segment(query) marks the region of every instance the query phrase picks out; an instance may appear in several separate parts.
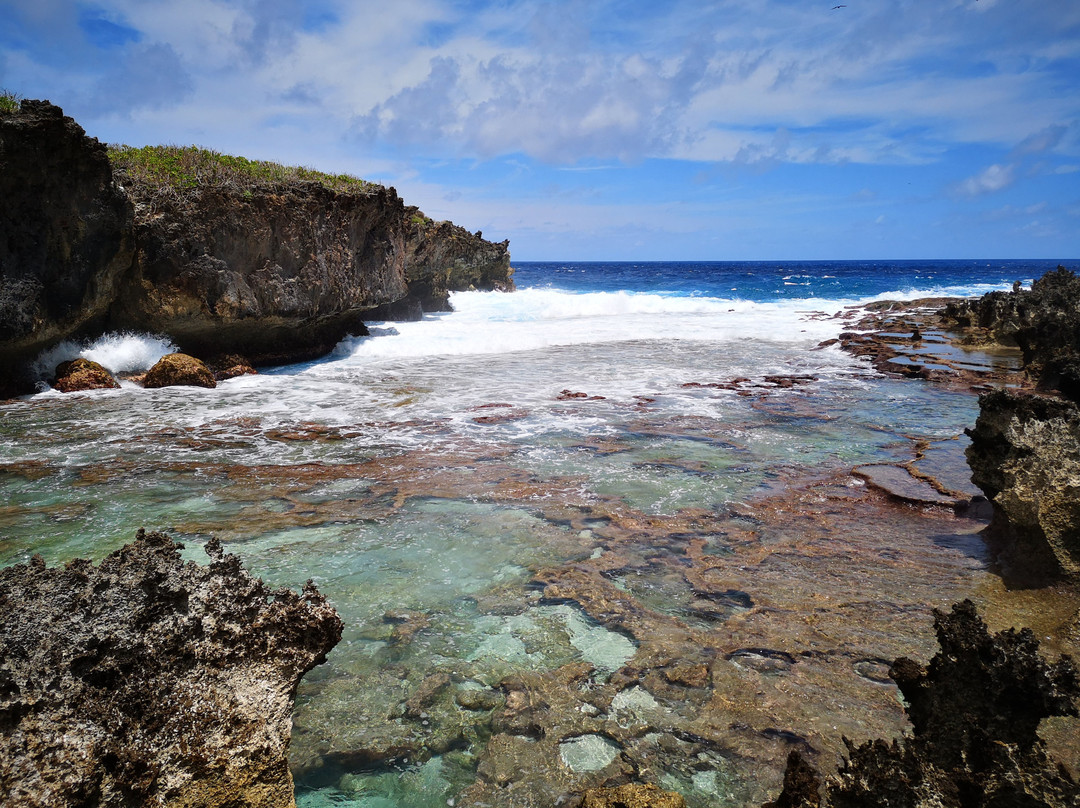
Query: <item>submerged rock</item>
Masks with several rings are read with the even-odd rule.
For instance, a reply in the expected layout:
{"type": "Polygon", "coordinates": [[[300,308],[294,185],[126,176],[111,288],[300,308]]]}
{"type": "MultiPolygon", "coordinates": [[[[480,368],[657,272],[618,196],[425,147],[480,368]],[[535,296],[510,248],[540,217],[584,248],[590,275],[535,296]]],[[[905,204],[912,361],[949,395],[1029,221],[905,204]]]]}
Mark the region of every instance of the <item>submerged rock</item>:
{"type": "Polygon", "coordinates": [[[115,389],[121,387],[109,371],[97,362],[80,357],[60,363],[57,367],[55,373],[54,389],[64,393],[99,389],[115,389]]]}
{"type": "Polygon", "coordinates": [[[41,558],[0,571],[0,788],[5,805],[36,806],[133,805],[294,806],[293,787],[287,761],[293,703],[300,677],[321,662],[341,637],[342,625],[335,611],[309,582],[300,595],[286,589],[272,591],[242,570],[238,557],[224,554],[215,540],[206,545],[213,562],[207,567],[181,561],[178,546],[167,535],[140,531],[134,542],[95,564],[75,559],[63,568],[47,568],[41,558]]]}
{"type": "Polygon", "coordinates": [[[183,353],[173,353],[162,357],[146,374],[143,380],[143,386],[149,388],[159,388],[171,386],[194,386],[208,388],[216,388],[215,374],[200,360],[183,353]]]}
{"type": "Polygon", "coordinates": [[[591,789],[585,792],[581,808],[685,808],[686,803],[683,797],[676,792],[665,791],[654,785],[648,784],[626,784],[619,787],[591,789]]]}
{"type": "Polygon", "coordinates": [[[1080,694],[1080,679],[1069,656],[1050,665],[1038,654],[1038,641],[1029,629],[1009,630],[991,636],[970,600],[955,605],[949,614],[935,610],[935,623],[940,649],[926,669],[906,657],[897,659],[890,670],[906,701],[913,734],[899,743],[876,740],[857,746],[848,741],[849,760],[823,784],[797,751],[790,756],[783,791],[772,806],[930,806],[978,808],[985,806],[1075,806],[1080,803],[1080,785],[1049,757],[1037,732],[1040,721],[1049,716],[1078,715],[1074,701],[1080,694]]]}
{"type": "Polygon", "coordinates": [[[1080,574],[1080,407],[1070,401],[1031,394],[1000,390],[980,396],[980,413],[974,428],[967,431],[972,442],[967,452],[973,482],[983,490],[994,506],[992,532],[1007,543],[1006,560],[1013,566],[1036,570],[1048,560],[1070,575],[1080,574]]]}

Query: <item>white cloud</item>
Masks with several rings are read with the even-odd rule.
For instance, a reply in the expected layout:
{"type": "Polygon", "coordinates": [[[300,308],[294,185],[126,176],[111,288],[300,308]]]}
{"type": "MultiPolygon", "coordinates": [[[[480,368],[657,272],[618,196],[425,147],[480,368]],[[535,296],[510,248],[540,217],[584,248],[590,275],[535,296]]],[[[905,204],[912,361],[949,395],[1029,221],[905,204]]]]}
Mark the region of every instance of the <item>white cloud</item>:
{"type": "Polygon", "coordinates": [[[957,189],[960,194],[966,196],[977,196],[1002,190],[1013,183],[1015,176],[1015,166],[1009,165],[993,164],[978,174],[959,183],[957,189]]]}

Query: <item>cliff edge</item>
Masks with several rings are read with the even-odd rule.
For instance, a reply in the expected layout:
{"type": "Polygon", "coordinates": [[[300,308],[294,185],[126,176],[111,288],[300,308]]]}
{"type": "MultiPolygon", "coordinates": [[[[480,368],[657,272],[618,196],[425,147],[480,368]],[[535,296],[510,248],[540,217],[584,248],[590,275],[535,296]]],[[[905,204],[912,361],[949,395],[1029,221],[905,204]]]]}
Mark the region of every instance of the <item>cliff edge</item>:
{"type": "Polygon", "coordinates": [[[16,110],[0,113],[0,266],[0,396],[32,390],[23,368],[37,353],[61,341],[119,329],[165,334],[184,351],[195,355],[242,354],[258,365],[294,362],[325,355],[344,335],[365,333],[364,320],[420,316],[423,311],[446,310],[450,291],[473,289],[514,289],[507,241],[492,243],[449,222],[435,223],[400,199],[395,190],[352,178],[232,157],[193,147],[106,148],[53,105],[44,101],[22,101],[16,110]]]}

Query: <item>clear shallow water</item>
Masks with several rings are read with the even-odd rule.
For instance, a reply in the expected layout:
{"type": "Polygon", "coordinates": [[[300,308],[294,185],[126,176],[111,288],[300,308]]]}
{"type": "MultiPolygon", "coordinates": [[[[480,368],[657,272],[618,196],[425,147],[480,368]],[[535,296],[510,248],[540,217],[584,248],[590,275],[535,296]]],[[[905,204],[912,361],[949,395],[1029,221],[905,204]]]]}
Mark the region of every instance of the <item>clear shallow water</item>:
{"type": "MultiPolygon", "coordinates": [[[[200,559],[199,545],[214,534],[268,582],[296,587],[313,577],[346,620],[345,637],[326,665],[310,674],[299,692],[293,754],[300,805],[402,806],[448,804],[483,771],[497,707],[462,707],[497,693],[506,678],[588,662],[597,689],[623,664],[648,656],[632,633],[603,625],[576,602],[543,598],[537,575],[621,554],[605,579],[638,597],[654,615],[696,626],[755,615],[749,594],[702,610],[681,567],[630,549],[641,535],[682,553],[700,539],[712,553],[733,553],[731,533],[700,525],[743,512],[790,481],[841,473],[860,463],[910,460],[914,438],[947,441],[974,422],[976,400],[920,383],[886,380],[835,348],[816,349],[848,326],[854,307],[873,298],[976,294],[1037,276],[1053,262],[814,263],[806,264],[518,264],[516,294],[466,293],[453,296],[454,313],[428,316],[422,322],[373,324],[371,337],[344,340],[331,358],[228,381],[214,390],[125,388],[66,396],[48,391],[0,409],[0,563],[20,563],[38,551],[53,565],[79,555],[98,559],[130,540],[138,527],[167,530],[200,559]],[[449,677],[429,703],[413,710],[408,702],[439,676],[449,677]],[[772,375],[798,378],[788,389],[767,380],[772,375]]],[[[726,795],[735,802],[753,799],[752,776],[716,750],[692,750],[696,764],[661,744],[654,753],[658,778],[699,806],[726,795]]],[[[86,352],[116,370],[139,370],[170,347],[140,335],[113,335],[90,346],[68,346],[47,359],[86,352]]],[[[551,749],[544,765],[563,768],[568,785],[604,768],[618,742],[590,731],[551,749]]],[[[619,692],[644,711],[652,693],[619,692]]],[[[624,720],[628,705],[614,705],[611,720],[624,720]]]]}

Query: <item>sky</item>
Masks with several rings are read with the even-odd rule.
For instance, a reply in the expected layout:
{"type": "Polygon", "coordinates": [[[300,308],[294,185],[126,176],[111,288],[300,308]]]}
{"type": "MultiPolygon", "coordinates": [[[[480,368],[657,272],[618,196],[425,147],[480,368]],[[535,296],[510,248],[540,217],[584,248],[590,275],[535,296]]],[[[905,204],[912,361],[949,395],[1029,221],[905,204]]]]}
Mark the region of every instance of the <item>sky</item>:
{"type": "Polygon", "coordinates": [[[407,203],[495,240],[509,239],[513,260],[734,260],[988,258],[1080,259],[1080,2],[1073,0],[819,0],[500,2],[496,0],[183,0],[0,0],[0,87],[26,98],[50,99],[103,143],[199,145],[222,152],[357,176],[396,188],[407,203]]]}

